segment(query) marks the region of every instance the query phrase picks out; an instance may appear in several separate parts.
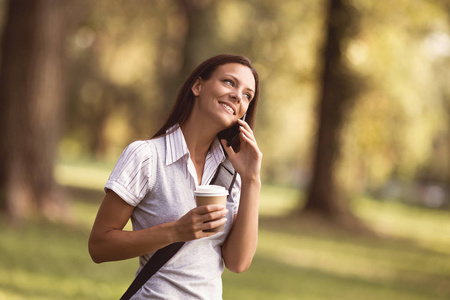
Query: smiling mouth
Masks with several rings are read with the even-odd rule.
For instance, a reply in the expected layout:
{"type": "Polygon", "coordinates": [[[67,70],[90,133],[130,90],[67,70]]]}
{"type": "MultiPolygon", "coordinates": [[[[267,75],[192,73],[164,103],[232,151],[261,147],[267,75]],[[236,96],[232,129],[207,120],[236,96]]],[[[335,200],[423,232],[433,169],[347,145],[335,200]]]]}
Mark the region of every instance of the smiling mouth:
{"type": "Polygon", "coordinates": [[[220,105],[227,110],[230,114],[235,115],[235,110],[234,112],[233,108],[226,104],[221,102],[220,105]]]}

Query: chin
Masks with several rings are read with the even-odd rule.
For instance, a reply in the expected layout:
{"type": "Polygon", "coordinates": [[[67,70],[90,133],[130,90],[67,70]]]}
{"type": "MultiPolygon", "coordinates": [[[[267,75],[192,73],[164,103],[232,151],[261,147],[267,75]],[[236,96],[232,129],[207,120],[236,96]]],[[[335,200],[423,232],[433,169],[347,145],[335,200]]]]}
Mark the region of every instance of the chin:
{"type": "Polygon", "coordinates": [[[228,122],[227,123],[224,128],[225,129],[231,128],[231,127],[235,125],[237,121],[236,121],[232,120],[234,121],[228,122]]]}
{"type": "Polygon", "coordinates": [[[223,115],[219,117],[220,121],[220,124],[223,129],[226,129],[231,127],[238,121],[235,118],[235,116],[228,115],[224,117],[223,115]]]}

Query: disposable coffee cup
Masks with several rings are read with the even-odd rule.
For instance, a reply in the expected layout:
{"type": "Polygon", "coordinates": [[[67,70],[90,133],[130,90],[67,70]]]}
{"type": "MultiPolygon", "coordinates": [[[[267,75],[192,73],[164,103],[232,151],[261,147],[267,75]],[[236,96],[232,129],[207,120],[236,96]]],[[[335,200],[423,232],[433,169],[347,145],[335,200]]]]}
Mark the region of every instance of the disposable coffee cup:
{"type": "MultiPolygon", "coordinates": [[[[226,207],[228,192],[224,187],[216,185],[199,185],[194,193],[197,205],[197,207],[212,204],[221,204],[226,207]]],[[[224,225],[221,226],[203,231],[207,232],[219,232],[224,230],[224,225]]],[[[217,219],[211,220],[212,221],[219,220],[217,219]]]]}

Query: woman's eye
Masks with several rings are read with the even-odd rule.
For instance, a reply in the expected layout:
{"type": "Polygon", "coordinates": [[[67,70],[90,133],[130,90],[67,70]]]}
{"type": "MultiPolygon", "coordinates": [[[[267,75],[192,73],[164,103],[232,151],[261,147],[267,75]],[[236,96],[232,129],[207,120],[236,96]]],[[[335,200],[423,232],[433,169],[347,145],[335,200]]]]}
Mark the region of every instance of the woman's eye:
{"type": "Polygon", "coordinates": [[[224,82],[229,85],[232,86],[234,86],[234,82],[232,80],[226,79],[225,78],[224,82]]]}
{"type": "Polygon", "coordinates": [[[253,97],[249,94],[248,93],[244,94],[244,97],[248,98],[246,99],[250,101],[252,98],[253,97]]]}

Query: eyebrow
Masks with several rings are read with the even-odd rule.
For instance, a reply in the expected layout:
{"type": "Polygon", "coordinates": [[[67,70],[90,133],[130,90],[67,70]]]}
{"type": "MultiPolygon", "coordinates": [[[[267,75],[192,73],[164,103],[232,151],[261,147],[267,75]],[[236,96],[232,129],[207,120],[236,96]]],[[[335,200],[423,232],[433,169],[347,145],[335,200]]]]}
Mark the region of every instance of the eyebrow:
{"type": "MultiPolygon", "coordinates": [[[[225,74],[233,78],[235,81],[240,82],[241,82],[238,78],[231,74],[225,74]]],[[[248,87],[245,88],[253,93],[255,93],[255,91],[248,87]]]]}

